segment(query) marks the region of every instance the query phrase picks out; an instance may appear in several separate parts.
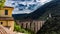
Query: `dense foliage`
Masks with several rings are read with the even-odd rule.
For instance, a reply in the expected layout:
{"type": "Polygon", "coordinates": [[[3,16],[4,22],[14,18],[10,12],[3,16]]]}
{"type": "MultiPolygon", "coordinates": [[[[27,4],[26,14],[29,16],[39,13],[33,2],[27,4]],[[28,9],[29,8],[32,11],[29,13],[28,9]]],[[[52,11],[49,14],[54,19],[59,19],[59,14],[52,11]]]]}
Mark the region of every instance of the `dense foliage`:
{"type": "Polygon", "coordinates": [[[57,18],[51,18],[45,22],[45,23],[41,29],[41,30],[38,31],[37,34],[60,34],[60,20],[57,16],[57,18]]]}
{"type": "Polygon", "coordinates": [[[14,26],[14,31],[15,31],[28,34],[33,34],[33,31],[22,28],[21,26],[15,23],[14,26]]]}
{"type": "Polygon", "coordinates": [[[3,7],[6,0],[0,0],[0,7],[3,7]]]}

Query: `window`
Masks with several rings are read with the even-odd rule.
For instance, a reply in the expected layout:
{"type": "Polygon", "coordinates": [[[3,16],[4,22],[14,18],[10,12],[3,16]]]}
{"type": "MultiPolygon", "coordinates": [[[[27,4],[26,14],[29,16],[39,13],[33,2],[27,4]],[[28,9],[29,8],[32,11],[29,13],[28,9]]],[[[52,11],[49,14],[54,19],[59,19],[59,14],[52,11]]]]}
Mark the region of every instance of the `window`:
{"type": "Polygon", "coordinates": [[[5,15],[8,15],[8,10],[5,10],[5,15]]]}
{"type": "Polygon", "coordinates": [[[3,24],[3,22],[0,23],[3,24]]]}

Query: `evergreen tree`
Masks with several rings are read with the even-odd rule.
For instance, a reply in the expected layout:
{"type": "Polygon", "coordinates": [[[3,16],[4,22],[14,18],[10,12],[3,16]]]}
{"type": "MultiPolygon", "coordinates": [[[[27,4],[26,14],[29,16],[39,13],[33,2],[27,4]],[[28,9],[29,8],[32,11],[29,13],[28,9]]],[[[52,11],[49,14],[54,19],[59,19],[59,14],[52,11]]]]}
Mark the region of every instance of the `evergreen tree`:
{"type": "Polygon", "coordinates": [[[52,18],[46,21],[42,28],[40,28],[42,29],[38,31],[37,34],[60,34],[60,18],[56,17],[58,18],[52,18]]]}

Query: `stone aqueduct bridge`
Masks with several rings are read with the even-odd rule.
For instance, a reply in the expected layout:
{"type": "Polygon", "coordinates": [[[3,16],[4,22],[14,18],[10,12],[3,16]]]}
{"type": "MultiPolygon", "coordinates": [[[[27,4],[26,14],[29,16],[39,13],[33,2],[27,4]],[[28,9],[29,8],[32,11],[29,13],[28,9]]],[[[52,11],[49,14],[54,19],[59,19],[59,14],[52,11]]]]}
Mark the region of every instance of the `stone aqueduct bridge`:
{"type": "Polygon", "coordinates": [[[27,20],[19,21],[21,20],[16,20],[16,23],[20,25],[22,27],[26,29],[30,29],[31,31],[35,31],[35,33],[39,30],[40,30],[43,25],[44,25],[45,21],[37,20],[27,20]]]}

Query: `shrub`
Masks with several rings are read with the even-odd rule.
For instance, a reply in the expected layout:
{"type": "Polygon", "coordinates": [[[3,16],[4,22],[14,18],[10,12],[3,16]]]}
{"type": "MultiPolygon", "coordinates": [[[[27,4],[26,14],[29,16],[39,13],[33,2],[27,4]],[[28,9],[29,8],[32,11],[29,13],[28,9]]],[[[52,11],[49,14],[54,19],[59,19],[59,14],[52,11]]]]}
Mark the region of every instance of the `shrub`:
{"type": "Polygon", "coordinates": [[[33,34],[33,31],[26,29],[23,28],[19,25],[15,23],[14,26],[14,31],[15,31],[28,34],[33,34]]]}

